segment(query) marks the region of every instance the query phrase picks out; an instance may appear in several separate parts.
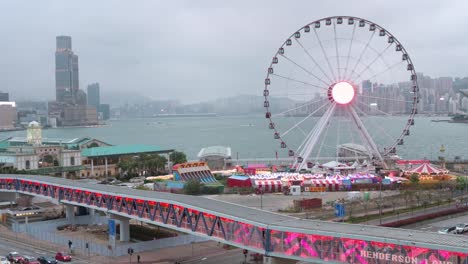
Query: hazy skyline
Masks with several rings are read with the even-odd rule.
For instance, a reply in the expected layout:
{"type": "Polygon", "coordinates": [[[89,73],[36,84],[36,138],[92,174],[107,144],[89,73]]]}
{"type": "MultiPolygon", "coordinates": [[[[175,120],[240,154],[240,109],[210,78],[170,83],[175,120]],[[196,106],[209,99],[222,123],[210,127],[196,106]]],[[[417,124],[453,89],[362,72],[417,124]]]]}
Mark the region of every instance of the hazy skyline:
{"type": "Polygon", "coordinates": [[[104,103],[106,93],[113,91],[124,91],[143,95],[155,99],[177,99],[185,103],[241,94],[261,94],[266,70],[271,58],[285,38],[303,25],[320,18],[337,15],[350,15],[368,19],[386,28],[401,41],[411,56],[417,71],[433,77],[449,76],[462,77],[467,75],[468,61],[468,39],[463,32],[468,25],[463,11],[468,5],[463,1],[364,1],[297,1],[293,2],[277,1],[232,1],[228,2],[212,1],[137,1],[1,1],[0,6],[0,29],[2,33],[0,69],[0,90],[9,92],[12,99],[54,100],[55,96],[54,62],[55,40],[56,35],[68,35],[72,37],[74,52],[80,57],[80,88],[85,90],[89,83],[100,82],[104,103]]]}

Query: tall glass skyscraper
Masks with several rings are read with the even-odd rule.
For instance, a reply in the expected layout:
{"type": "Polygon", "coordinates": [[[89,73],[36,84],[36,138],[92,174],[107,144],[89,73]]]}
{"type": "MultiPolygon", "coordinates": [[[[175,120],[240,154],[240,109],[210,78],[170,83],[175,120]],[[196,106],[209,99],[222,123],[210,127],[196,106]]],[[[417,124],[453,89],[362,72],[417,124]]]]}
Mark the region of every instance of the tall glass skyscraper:
{"type": "Polygon", "coordinates": [[[99,109],[100,103],[100,88],[99,83],[94,83],[87,86],[87,99],[88,105],[90,105],[96,107],[96,109],[99,109]]]}
{"type": "Polygon", "coordinates": [[[59,102],[70,103],[74,104],[77,100],[77,96],[79,88],[79,77],[78,56],[73,53],[72,48],[72,41],[70,36],[57,36],[56,39],[55,66],[56,92],[56,101],[59,102]]]}

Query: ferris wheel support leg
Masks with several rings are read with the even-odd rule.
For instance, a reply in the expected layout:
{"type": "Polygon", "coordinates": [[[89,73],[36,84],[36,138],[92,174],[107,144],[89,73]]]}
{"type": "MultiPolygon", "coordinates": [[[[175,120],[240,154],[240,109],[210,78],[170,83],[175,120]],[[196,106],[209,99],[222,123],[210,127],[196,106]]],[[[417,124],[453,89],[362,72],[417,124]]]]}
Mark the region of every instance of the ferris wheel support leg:
{"type": "Polygon", "coordinates": [[[305,166],[307,165],[307,161],[313,150],[323,132],[334,113],[336,108],[336,103],[333,103],[327,110],[320,120],[319,121],[317,125],[317,128],[304,146],[303,150],[301,152],[301,156],[303,159],[298,168],[298,170],[301,170],[305,166]]]}
{"type": "Polygon", "coordinates": [[[373,156],[379,159],[379,161],[383,164],[384,168],[388,168],[380,152],[379,151],[377,146],[368,132],[353,106],[350,106],[350,113],[353,121],[357,127],[359,132],[368,145],[371,149],[372,153],[373,156]]]}

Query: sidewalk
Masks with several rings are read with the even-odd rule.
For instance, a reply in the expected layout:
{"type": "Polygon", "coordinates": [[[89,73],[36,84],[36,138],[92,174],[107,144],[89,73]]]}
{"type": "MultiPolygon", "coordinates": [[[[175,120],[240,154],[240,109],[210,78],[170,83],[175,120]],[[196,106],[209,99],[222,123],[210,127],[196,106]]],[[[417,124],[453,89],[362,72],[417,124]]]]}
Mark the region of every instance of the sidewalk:
{"type": "MultiPolygon", "coordinates": [[[[220,246],[217,242],[211,241],[206,241],[208,242],[203,242],[169,248],[162,249],[153,251],[147,251],[132,255],[132,263],[136,263],[138,254],[140,255],[140,263],[147,264],[152,264],[173,263],[176,261],[182,262],[184,260],[193,258],[197,256],[216,255],[223,254],[227,251],[220,246]]],[[[124,263],[129,263],[130,257],[128,256],[124,256],[115,258],[97,257],[93,258],[93,263],[117,263],[115,264],[124,263]]]]}

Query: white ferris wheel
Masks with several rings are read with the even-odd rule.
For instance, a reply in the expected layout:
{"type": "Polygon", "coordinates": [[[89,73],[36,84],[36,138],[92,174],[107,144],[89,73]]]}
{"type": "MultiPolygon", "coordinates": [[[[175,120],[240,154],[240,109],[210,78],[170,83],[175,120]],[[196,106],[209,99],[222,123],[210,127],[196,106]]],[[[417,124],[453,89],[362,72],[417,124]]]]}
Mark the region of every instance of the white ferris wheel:
{"type": "Polygon", "coordinates": [[[414,124],[414,119],[419,101],[417,75],[409,55],[399,40],[386,29],[370,21],[361,18],[346,16],[336,16],[321,19],[303,26],[287,38],[277,50],[268,68],[263,94],[268,125],[279,145],[293,160],[293,166],[299,170],[325,159],[334,159],[365,158],[379,166],[386,167],[386,158],[397,154],[397,148],[404,145],[404,138],[410,135],[410,129],[414,124]],[[342,153],[348,148],[348,156],[342,153]],[[353,153],[357,157],[350,157],[349,153],[353,153]]]}

